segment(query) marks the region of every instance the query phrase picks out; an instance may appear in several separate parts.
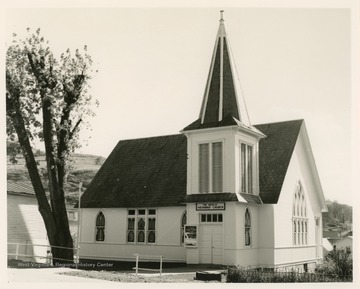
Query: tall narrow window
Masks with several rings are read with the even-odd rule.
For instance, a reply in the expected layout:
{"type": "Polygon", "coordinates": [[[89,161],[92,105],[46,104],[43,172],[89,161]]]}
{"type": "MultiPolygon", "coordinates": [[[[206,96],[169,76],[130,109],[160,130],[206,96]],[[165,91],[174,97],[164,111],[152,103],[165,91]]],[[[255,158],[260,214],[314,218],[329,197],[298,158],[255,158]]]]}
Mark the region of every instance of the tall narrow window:
{"type": "Polygon", "coordinates": [[[241,146],[241,151],[240,155],[241,159],[241,192],[243,193],[247,193],[252,194],[253,192],[253,147],[242,143],[241,146]]]}
{"type": "Polygon", "coordinates": [[[199,189],[200,193],[207,192],[209,192],[209,144],[200,144],[199,147],[199,189]]]}
{"type": "Polygon", "coordinates": [[[128,218],[128,224],[127,241],[130,242],[134,242],[135,240],[135,218],[128,218]]]}
{"type": "Polygon", "coordinates": [[[199,193],[212,192],[223,192],[223,153],[222,142],[215,142],[213,143],[199,144],[199,193]]]}
{"type": "Polygon", "coordinates": [[[251,220],[250,213],[248,209],[246,209],[245,216],[245,246],[250,246],[251,244],[251,220]]]}
{"type": "Polygon", "coordinates": [[[223,182],[222,184],[223,168],[223,160],[222,145],[221,141],[216,143],[212,143],[212,191],[215,192],[222,192],[223,182]]]}
{"type": "Polygon", "coordinates": [[[145,241],[145,222],[144,218],[140,217],[139,219],[138,217],[137,228],[137,242],[142,243],[146,242],[145,241]]]}
{"type": "Polygon", "coordinates": [[[187,212],[185,211],[182,216],[181,221],[181,243],[184,244],[184,233],[185,235],[184,229],[187,222],[187,212]]]}
{"type": "Polygon", "coordinates": [[[156,219],[154,218],[148,218],[148,243],[155,243],[155,229],[156,219]]]}
{"type": "Polygon", "coordinates": [[[241,144],[241,192],[246,192],[246,146],[245,144],[241,144]]]}
{"type": "Polygon", "coordinates": [[[105,217],[103,213],[101,212],[99,212],[96,219],[96,241],[104,241],[105,239],[105,231],[104,233],[105,227],[105,217]]]}
{"type": "Polygon", "coordinates": [[[131,209],[129,210],[128,211],[128,218],[127,235],[127,242],[135,242],[135,213],[136,213],[135,209],[131,209]]]}
{"type": "Polygon", "coordinates": [[[248,147],[247,153],[248,151],[247,160],[247,165],[248,183],[248,193],[251,194],[252,194],[252,183],[253,185],[252,176],[252,157],[252,148],[253,147],[249,146],[248,147]]]}

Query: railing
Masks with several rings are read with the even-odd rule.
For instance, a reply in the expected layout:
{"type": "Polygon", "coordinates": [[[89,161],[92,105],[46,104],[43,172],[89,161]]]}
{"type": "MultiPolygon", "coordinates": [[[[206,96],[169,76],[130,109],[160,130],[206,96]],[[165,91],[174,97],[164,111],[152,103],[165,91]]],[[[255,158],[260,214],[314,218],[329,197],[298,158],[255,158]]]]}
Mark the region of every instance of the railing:
{"type": "MultiPolygon", "coordinates": [[[[56,248],[68,250],[72,250],[78,252],[79,248],[75,247],[72,248],[59,246],[43,245],[38,244],[20,243],[13,243],[11,242],[7,244],[10,245],[15,245],[15,253],[12,253],[8,251],[7,255],[10,256],[15,256],[15,260],[19,260],[19,257],[28,258],[37,258],[44,259],[45,263],[51,266],[53,257],[51,251],[52,248],[56,248]],[[21,246],[32,247],[45,247],[48,249],[46,255],[26,254],[19,253],[19,249],[21,246]]],[[[73,256],[75,256],[74,261],[75,259],[76,269],[78,266],[79,259],[78,257],[78,253],[77,253],[73,256]]],[[[60,261],[73,261],[73,260],[61,258],[55,258],[60,261]]]]}
{"type": "Polygon", "coordinates": [[[162,268],[163,256],[153,255],[146,255],[134,254],[134,255],[136,258],[136,266],[132,269],[135,269],[136,276],[138,276],[138,272],[139,270],[150,271],[159,271],[161,277],[162,275],[162,268]],[[144,258],[147,261],[152,260],[150,261],[159,259],[160,263],[160,267],[159,269],[145,268],[140,268],[139,266],[139,262],[140,256],[144,258]]]}

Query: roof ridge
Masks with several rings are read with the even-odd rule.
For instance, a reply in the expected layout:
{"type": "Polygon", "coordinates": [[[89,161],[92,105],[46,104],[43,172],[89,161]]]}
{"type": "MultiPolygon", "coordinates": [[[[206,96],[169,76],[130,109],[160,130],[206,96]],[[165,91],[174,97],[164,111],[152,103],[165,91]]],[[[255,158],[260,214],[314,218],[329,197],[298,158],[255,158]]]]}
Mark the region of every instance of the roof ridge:
{"type": "Polygon", "coordinates": [[[282,121],[278,121],[274,122],[264,123],[254,124],[253,126],[267,125],[274,124],[288,123],[295,122],[303,122],[306,120],[304,119],[293,119],[295,120],[282,121]]]}
{"type": "Polygon", "coordinates": [[[163,135],[157,136],[141,137],[132,138],[126,139],[122,139],[118,141],[118,143],[126,141],[128,141],[143,140],[150,139],[163,138],[168,137],[183,136],[183,134],[179,133],[175,134],[163,135]]]}

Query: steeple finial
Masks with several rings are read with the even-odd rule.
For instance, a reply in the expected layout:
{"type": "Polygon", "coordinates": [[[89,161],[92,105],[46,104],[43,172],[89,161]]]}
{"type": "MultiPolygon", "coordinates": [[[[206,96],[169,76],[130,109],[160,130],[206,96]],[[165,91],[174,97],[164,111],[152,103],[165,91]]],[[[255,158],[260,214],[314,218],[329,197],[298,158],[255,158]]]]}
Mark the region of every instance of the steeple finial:
{"type": "Polygon", "coordinates": [[[220,13],[220,21],[224,21],[223,15],[224,11],[225,10],[221,10],[220,13]]]}

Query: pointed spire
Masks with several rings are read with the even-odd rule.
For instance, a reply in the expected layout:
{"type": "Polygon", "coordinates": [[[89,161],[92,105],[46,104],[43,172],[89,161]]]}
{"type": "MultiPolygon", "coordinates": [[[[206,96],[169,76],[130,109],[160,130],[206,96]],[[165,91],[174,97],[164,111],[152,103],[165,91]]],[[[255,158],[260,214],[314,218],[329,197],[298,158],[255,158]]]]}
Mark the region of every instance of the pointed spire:
{"type": "Polygon", "coordinates": [[[202,105],[200,113],[201,126],[203,124],[218,126],[215,124],[224,120],[224,119],[235,118],[237,123],[249,128],[252,127],[250,121],[242,93],[235,66],[231,53],[229,42],[226,32],[224,22],[225,22],[222,9],[220,12],[220,22],[217,34],[208,78],[206,86],[202,105]]]}

